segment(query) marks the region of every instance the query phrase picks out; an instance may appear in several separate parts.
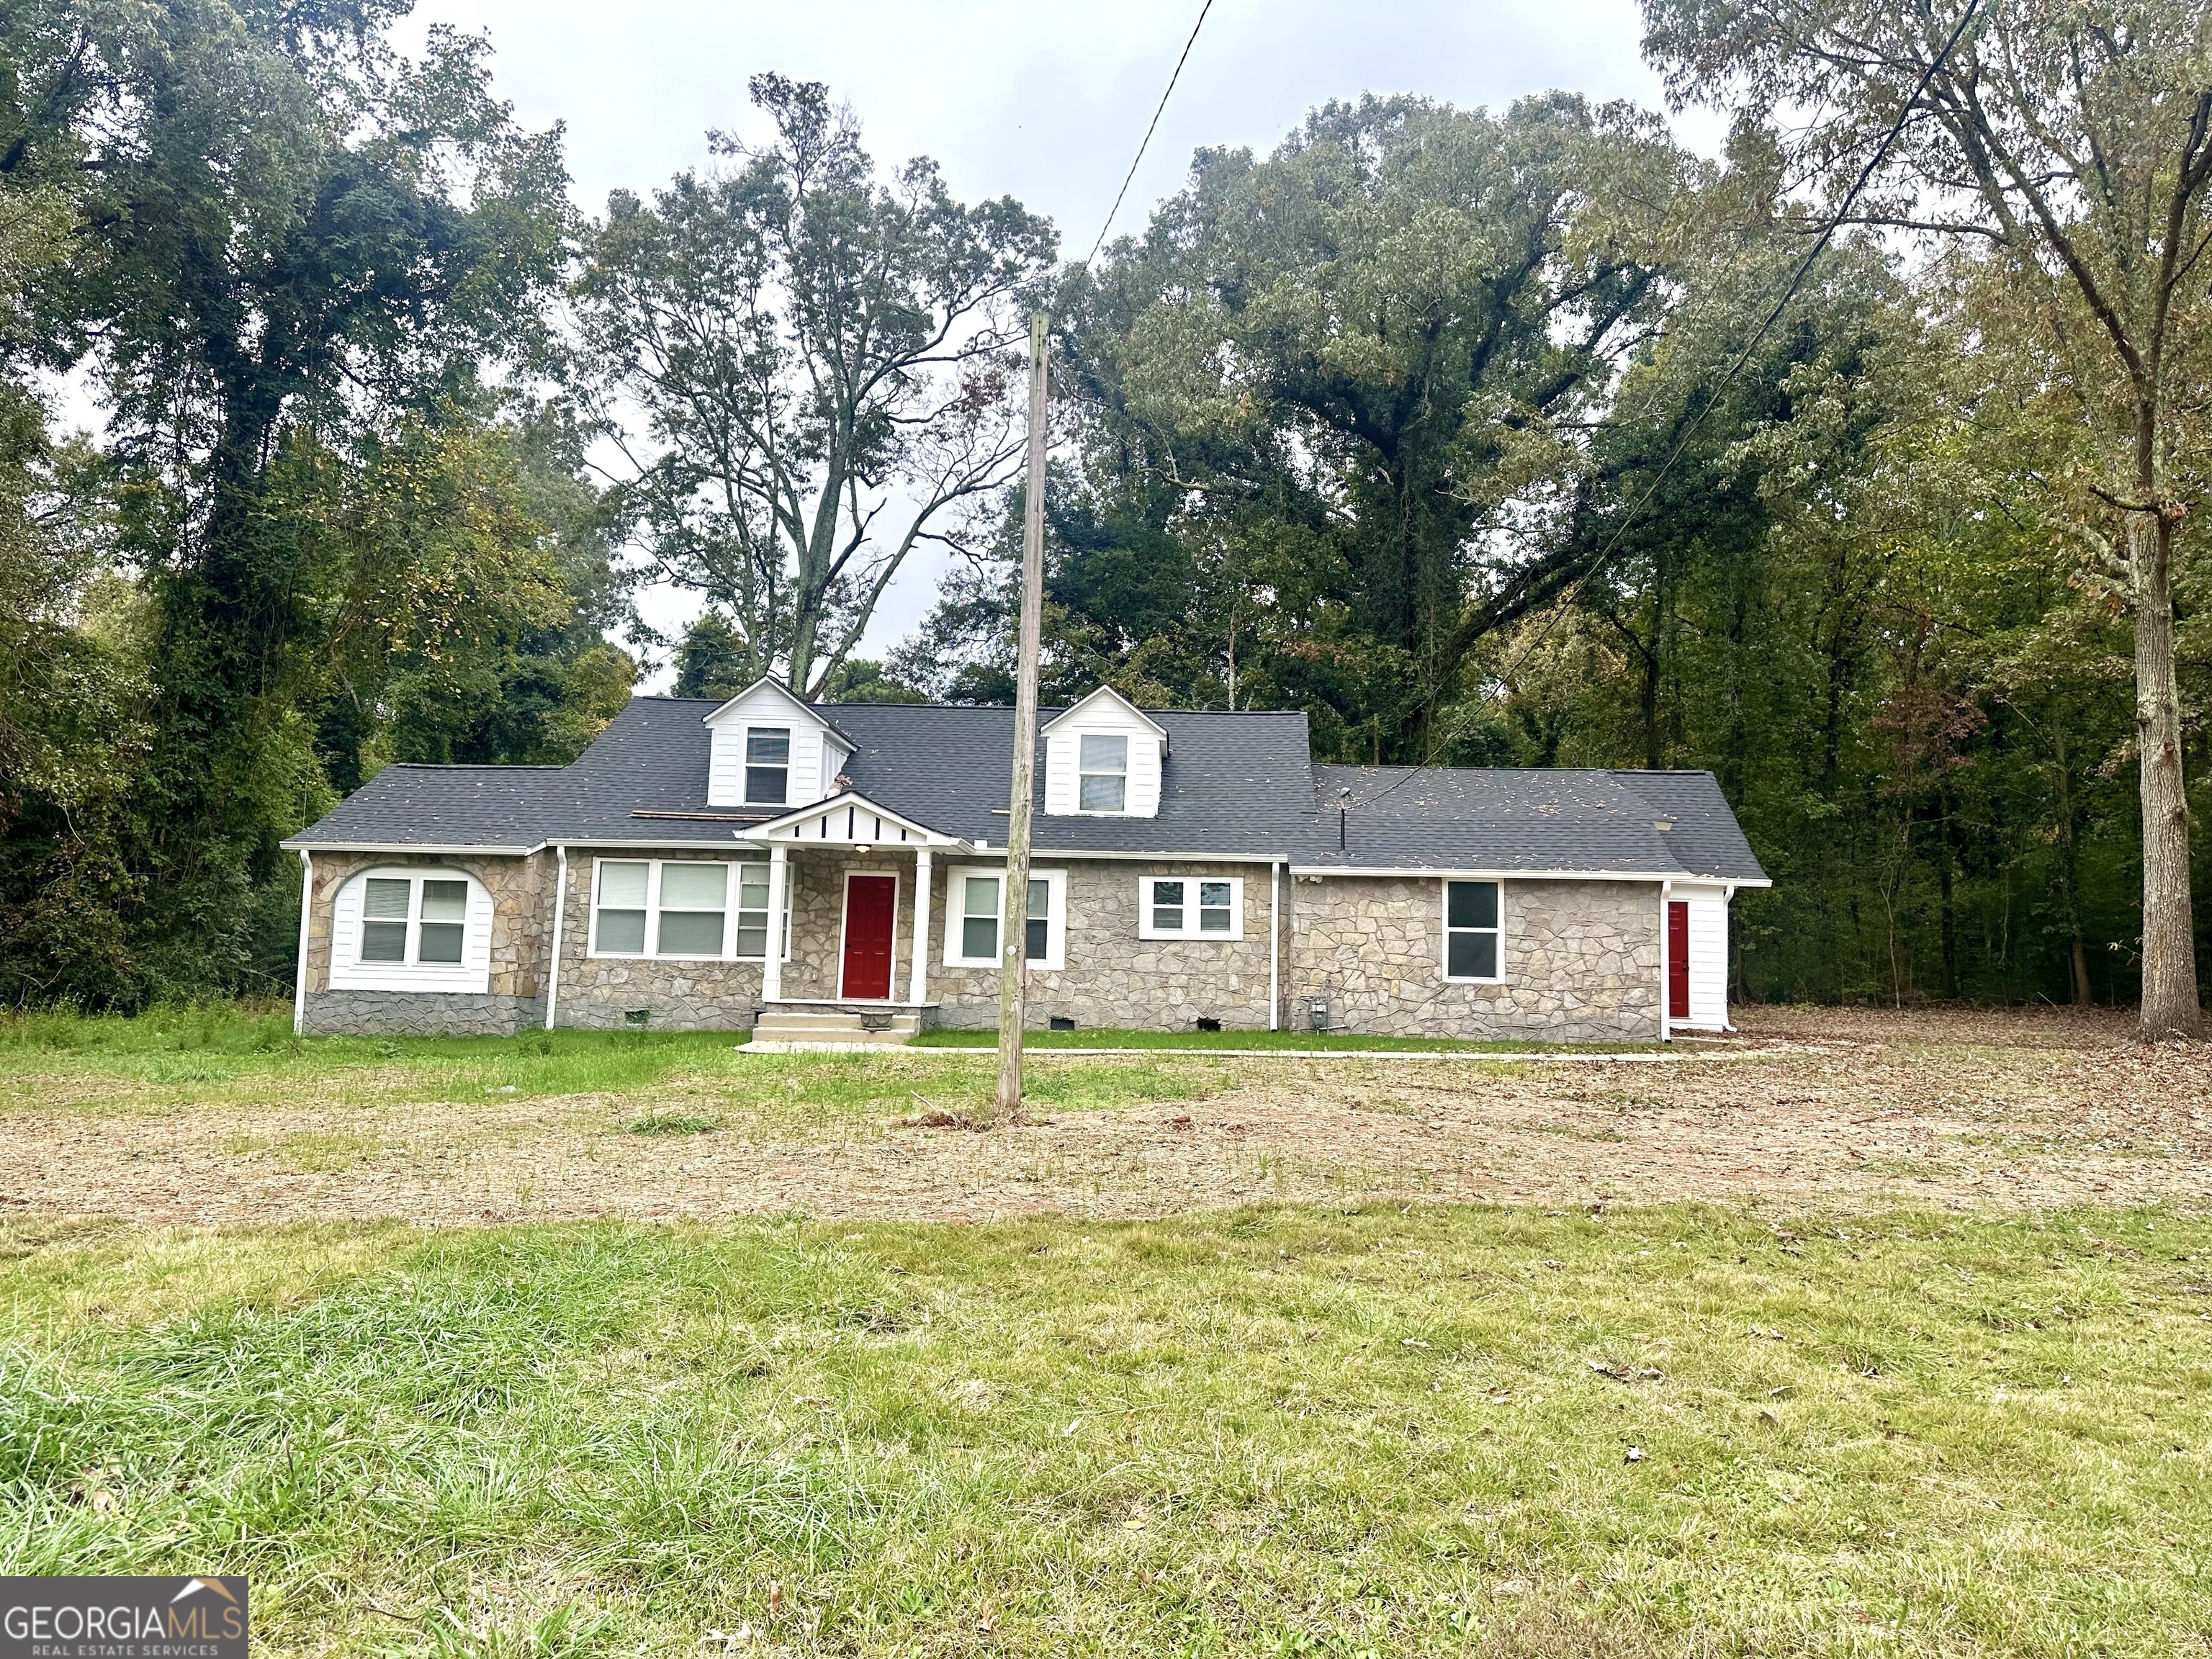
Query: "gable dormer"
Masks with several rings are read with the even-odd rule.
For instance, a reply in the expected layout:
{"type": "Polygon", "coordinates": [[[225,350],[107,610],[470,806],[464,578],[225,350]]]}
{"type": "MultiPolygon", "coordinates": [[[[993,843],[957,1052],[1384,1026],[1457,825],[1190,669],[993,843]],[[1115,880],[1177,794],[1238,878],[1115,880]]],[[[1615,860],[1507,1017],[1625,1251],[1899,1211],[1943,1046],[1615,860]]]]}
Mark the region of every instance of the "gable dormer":
{"type": "Polygon", "coordinates": [[[765,677],[704,717],[712,737],[707,805],[721,808],[751,808],[776,815],[826,799],[851,752],[851,745],[823,717],[775,679],[765,677]]]}
{"type": "Polygon", "coordinates": [[[1044,812],[1050,816],[1157,817],[1160,809],[1163,764],[1169,745],[1167,731],[1109,687],[1101,687],[1048,722],[1042,730],[1045,744],[1044,812]]]}

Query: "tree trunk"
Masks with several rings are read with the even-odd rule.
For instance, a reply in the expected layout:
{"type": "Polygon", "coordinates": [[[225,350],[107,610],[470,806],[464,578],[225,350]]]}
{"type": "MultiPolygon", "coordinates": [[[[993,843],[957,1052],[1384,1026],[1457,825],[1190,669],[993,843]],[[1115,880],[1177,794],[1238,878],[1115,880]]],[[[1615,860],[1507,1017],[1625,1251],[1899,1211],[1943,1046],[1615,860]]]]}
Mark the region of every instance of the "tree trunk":
{"type": "Polygon", "coordinates": [[[2172,526],[2161,514],[2140,510],[2127,516],[2126,539],[2132,585],[2139,769],[2143,842],[2142,985],[2139,1034],[2147,1042],[2199,1034],[2204,1030],[2194,954],[2188,811],[2184,787],[2170,562],[2172,526]]]}

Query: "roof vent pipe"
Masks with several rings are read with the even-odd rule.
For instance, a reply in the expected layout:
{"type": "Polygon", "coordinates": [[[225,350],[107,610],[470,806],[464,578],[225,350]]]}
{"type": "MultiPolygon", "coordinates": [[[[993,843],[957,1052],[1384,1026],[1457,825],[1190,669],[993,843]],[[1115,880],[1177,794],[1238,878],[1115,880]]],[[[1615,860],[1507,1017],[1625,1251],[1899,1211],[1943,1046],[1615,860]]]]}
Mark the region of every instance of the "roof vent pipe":
{"type": "Polygon", "coordinates": [[[1340,818],[1340,852],[1346,850],[1348,814],[1348,807],[1351,802],[1352,792],[1348,786],[1340,788],[1339,796],[1340,818]]]}

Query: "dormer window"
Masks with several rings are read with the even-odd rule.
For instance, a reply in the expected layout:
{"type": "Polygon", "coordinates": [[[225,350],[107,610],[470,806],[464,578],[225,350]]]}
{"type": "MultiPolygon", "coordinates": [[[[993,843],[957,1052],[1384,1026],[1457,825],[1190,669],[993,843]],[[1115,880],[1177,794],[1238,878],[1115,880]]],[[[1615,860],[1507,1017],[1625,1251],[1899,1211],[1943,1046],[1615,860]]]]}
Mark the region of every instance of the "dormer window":
{"type": "Polygon", "coordinates": [[[783,805],[788,801],[792,731],[787,727],[756,727],[746,729],[744,803],[783,805]]]}
{"type": "Polygon", "coordinates": [[[1079,810],[1086,812],[1123,812],[1127,805],[1128,761],[1128,738],[1123,735],[1086,733],[1080,736],[1079,810]]]}
{"type": "Polygon", "coordinates": [[[1047,815],[1157,817],[1160,811],[1168,740],[1166,729],[1109,687],[1101,687],[1046,722],[1042,728],[1045,775],[1042,806],[1047,815]]]}

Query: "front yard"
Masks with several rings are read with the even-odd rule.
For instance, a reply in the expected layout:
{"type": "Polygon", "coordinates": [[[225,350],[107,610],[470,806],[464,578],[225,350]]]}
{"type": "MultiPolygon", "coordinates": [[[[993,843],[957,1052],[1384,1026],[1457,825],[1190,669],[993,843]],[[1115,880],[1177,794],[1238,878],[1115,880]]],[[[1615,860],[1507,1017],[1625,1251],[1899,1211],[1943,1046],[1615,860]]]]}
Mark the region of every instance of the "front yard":
{"type": "Polygon", "coordinates": [[[2212,1224],[2205,1218],[2208,1052],[2138,1053],[2098,1022],[1784,1015],[1753,1039],[1770,1058],[1552,1061],[1221,1059],[1194,1052],[1039,1059],[1032,1122],[987,1127],[988,1055],[746,1056],[724,1039],[630,1035],[473,1043],[294,1042],[284,1024],[216,1014],[0,1027],[0,1572],[245,1571],[261,1652],[280,1655],[978,1654],[2162,1655],[2202,1648],[2212,1626],[2212,1224]]]}
{"type": "Polygon", "coordinates": [[[122,1021],[47,1019],[0,1024],[0,1206],[174,1224],[391,1218],[427,1223],[782,1215],[970,1220],[1046,1213],[1143,1218],[1246,1202],[1480,1201],[1553,1205],[1729,1199],[1832,1206],[2203,1200],[2212,1188],[2212,1048],[2147,1054],[2129,1043],[2118,1018],[1770,1012],[1735,1044],[1576,1059],[1251,1057],[1183,1048],[1031,1057],[1030,1121],[970,1132],[989,1120],[994,1060],[987,1049],[921,1048],[860,1055],[748,1054],[726,1034],[556,1032],[501,1040],[294,1039],[286,1010],[256,1018],[215,1010],[122,1021]]]}

